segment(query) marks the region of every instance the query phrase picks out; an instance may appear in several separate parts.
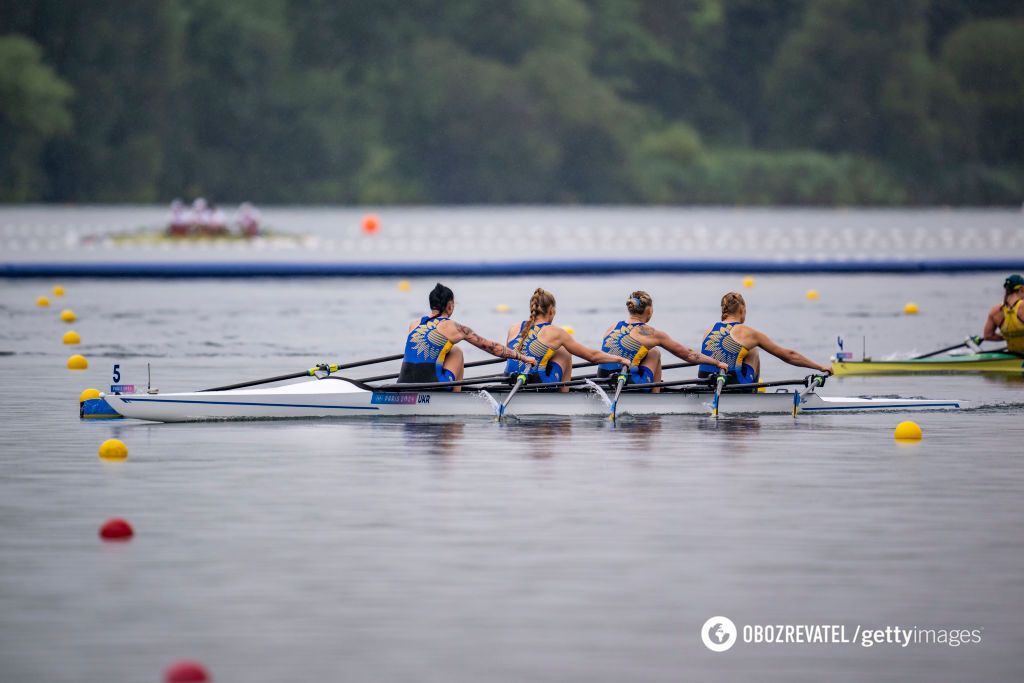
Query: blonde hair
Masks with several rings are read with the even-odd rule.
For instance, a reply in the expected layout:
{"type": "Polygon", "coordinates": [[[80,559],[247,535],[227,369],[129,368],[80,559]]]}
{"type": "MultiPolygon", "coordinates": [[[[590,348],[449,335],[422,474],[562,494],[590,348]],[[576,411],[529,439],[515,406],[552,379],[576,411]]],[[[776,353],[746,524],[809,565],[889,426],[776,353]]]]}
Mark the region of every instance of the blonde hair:
{"type": "Polygon", "coordinates": [[[648,307],[652,306],[653,302],[652,298],[646,291],[638,290],[631,293],[630,297],[626,303],[627,311],[633,315],[641,315],[648,307]]]}
{"type": "Polygon", "coordinates": [[[520,334],[518,343],[516,347],[516,352],[522,352],[525,341],[530,331],[535,324],[537,319],[549,311],[555,306],[555,299],[553,294],[541,288],[537,288],[531,297],[530,302],[530,317],[520,334]]]}
{"type": "Polygon", "coordinates": [[[722,319],[730,315],[736,314],[742,309],[746,308],[745,300],[742,295],[736,292],[729,292],[722,297],[721,304],[722,319]]]}

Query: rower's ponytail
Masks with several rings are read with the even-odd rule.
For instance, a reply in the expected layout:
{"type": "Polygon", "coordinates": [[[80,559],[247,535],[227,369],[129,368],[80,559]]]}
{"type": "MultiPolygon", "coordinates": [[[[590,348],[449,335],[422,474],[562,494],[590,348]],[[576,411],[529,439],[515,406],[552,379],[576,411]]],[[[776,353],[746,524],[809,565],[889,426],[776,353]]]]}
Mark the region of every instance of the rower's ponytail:
{"type": "Polygon", "coordinates": [[[516,347],[516,351],[521,353],[527,337],[537,320],[551,309],[555,304],[555,300],[554,295],[542,288],[537,288],[533,294],[530,301],[530,315],[529,319],[521,331],[518,342],[516,347]]]}
{"type": "Polygon", "coordinates": [[[432,311],[438,311],[438,316],[430,316],[433,318],[442,316],[449,303],[454,299],[454,295],[451,289],[438,282],[433,290],[429,293],[428,297],[429,305],[432,311]]]}
{"type": "Polygon", "coordinates": [[[745,308],[745,301],[741,294],[734,292],[729,292],[722,297],[721,304],[722,320],[729,316],[738,314],[740,310],[745,308]]]}

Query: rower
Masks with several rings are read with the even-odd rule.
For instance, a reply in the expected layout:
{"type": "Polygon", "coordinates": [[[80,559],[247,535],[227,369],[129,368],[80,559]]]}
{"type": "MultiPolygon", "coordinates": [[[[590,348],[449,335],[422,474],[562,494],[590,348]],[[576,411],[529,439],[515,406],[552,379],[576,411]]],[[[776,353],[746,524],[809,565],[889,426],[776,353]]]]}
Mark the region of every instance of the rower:
{"type": "MultiPolygon", "coordinates": [[[[789,364],[813,369],[831,375],[831,367],[818,364],[794,350],[780,346],[763,333],[745,324],[746,304],[741,294],[729,291],[721,300],[721,321],[716,323],[706,332],[701,351],[705,354],[728,365],[727,384],[745,384],[756,383],[759,378],[760,362],[758,350],[763,349],[770,354],[789,364]]],[[[717,372],[716,366],[703,364],[699,367],[698,377],[705,378],[717,372]]]]}
{"type": "Polygon", "coordinates": [[[985,323],[982,338],[989,341],[1005,341],[1007,345],[1007,351],[1016,354],[1024,354],[1024,307],[1021,302],[1024,301],[1024,278],[1019,274],[1013,274],[1004,280],[1004,296],[1002,304],[994,306],[990,311],[985,323]]]}
{"type": "MultiPolygon", "coordinates": [[[[602,343],[602,351],[629,359],[628,384],[645,384],[662,382],[662,362],[659,346],[687,362],[704,364],[717,367],[724,371],[729,369],[727,364],[697,352],[673,339],[669,335],[650,326],[649,322],[653,315],[653,299],[647,292],[638,290],[632,293],[626,303],[628,317],[607,330],[602,343]]],[[[603,363],[598,366],[598,377],[609,377],[617,375],[622,366],[612,363],[603,363]]],[[[655,387],[652,392],[658,393],[661,388],[655,387]]]]}
{"type": "MultiPolygon", "coordinates": [[[[507,336],[508,348],[520,352],[533,360],[536,365],[528,366],[521,362],[510,361],[506,366],[506,371],[510,376],[527,375],[527,383],[540,383],[545,384],[571,381],[573,354],[592,363],[611,363],[617,366],[628,365],[630,361],[625,358],[586,347],[579,343],[565,330],[553,324],[556,311],[556,303],[553,294],[539,287],[533,294],[530,301],[530,318],[519,325],[510,327],[507,336]]],[[[569,391],[568,386],[562,386],[560,391],[569,391]]]]}
{"type": "MultiPolygon", "coordinates": [[[[403,360],[397,384],[451,382],[463,380],[464,360],[462,350],[454,346],[461,341],[465,341],[499,358],[516,359],[531,366],[535,361],[527,355],[517,352],[497,342],[482,338],[469,328],[450,319],[455,307],[454,295],[451,289],[438,283],[429,295],[430,315],[410,323],[403,360]]],[[[452,390],[460,391],[461,387],[455,386],[452,390]]]]}

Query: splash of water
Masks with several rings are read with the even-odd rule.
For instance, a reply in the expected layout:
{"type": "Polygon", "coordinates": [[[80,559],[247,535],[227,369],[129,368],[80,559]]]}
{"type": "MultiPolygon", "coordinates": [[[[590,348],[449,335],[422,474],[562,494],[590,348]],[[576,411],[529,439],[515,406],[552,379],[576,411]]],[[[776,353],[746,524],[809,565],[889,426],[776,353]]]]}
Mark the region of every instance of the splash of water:
{"type": "Polygon", "coordinates": [[[488,402],[496,416],[500,413],[500,404],[486,391],[481,390],[481,391],[476,392],[478,396],[482,397],[486,402],[488,402]]]}
{"type": "Polygon", "coordinates": [[[585,379],[585,384],[601,398],[607,410],[611,412],[612,402],[603,388],[589,379],[585,379]]]}

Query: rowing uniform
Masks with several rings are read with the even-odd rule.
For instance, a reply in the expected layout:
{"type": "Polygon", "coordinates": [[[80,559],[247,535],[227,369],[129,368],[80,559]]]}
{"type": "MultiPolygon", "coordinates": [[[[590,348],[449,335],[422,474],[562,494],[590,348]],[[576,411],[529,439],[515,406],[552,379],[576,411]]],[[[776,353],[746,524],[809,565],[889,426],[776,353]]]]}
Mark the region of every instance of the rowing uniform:
{"type": "MultiPolygon", "coordinates": [[[[522,347],[522,354],[534,358],[537,362],[535,366],[531,366],[519,360],[511,359],[507,361],[505,371],[509,376],[526,375],[528,384],[546,383],[553,383],[562,381],[562,368],[558,363],[550,362],[556,351],[539,340],[540,331],[552,323],[540,323],[534,325],[527,334],[522,347]]],[[[518,345],[519,335],[508,343],[508,348],[515,349],[518,345]]],[[[524,320],[520,327],[520,335],[528,322],[524,320]]]]}
{"type": "Polygon", "coordinates": [[[1005,318],[999,327],[1001,335],[1007,341],[1007,350],[1012,353],[1024,353],[1024,323],[1020,319],[1020,310],[1024,299],[1020,299],[1013,306],[1003,305],[1002,310],[1005,318]]]}
{"type": "MultiPolygon", "coordinates": [[[[752,366],[744,362],[749,350],[731,337],[730,332],[737,323],[717,322],[711,329],[703,341],[701,350],[703,354],[728,365],[727,376],[727,383],[734,384],[747,384],[757,382],[757,376],[752,366]]],[[[698,369],[698,378],[705,378],[719,373],[719,369],[716,365],[701,364],[698,369]]]]}
{"type": "MultiPolygon", "coordinates": [[[[601,350],[606,353],[623,357],[630,361],[627,384],[645,384],[654,382],[654,373],[650,368],[640,365],[649,352],[648,348],[631,336],[632,330],[645,324],[643,323],[631,323],[620,320],[603,340],[601,350]]],[[[598,376],[604,378],[616,376],[622,368],[618,363],[603,363],[598,366],[598,376]]]]}
{"type": "Polygon", "coordinates": [[[408,383],[455,382],[455,374],[443,367],[446,356],[454,344],[437,329],[439,324],[450,318],[424,316],[408,335],[402,364],[397,382],[401,384],[408,383]]]}

